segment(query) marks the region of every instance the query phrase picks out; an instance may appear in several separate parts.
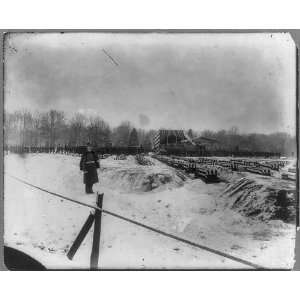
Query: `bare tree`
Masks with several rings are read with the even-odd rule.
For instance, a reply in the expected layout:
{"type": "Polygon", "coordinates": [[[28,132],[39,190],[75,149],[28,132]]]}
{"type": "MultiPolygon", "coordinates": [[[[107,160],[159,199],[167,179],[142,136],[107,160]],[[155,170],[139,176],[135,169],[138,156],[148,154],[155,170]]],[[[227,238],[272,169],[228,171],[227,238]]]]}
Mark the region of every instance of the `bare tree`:
{"type": "Polygon", "coordinates": [[[137,147],[135,146],[139,146],[139,142],[137,130],[134,128],[133,128],[130,133],[128,142],[128,146],[132,146],[131,147],[133,146],[137,147]]]}
{"type": "Polygon", "coordinates": [[[78,113],[71,119],[69,126],[69,133],[67,138],[68,144],[74,146],[78,146],[84,144],[87,138],[86,137],[86,128],[88,121],[86,117],[82,114],[78,113]]]}
{"type": "Polygon", "coordinates": [[[91,117],[89,121],[89,123],[87,127],[87,137],[89,141],[98,146],[106,146],[111,143],[111,137],[110,139],[111,131],[109,125],[102,118],[98,117],[91,117]]]}
{"type": "Polygon", "coordinates": [[[113,135],[112,139],[113,145],[118,146],[128,146],[129,136],[132,129],[130,122],[126,121],[124,121],[117,127],[113,130],[113,135]]]}

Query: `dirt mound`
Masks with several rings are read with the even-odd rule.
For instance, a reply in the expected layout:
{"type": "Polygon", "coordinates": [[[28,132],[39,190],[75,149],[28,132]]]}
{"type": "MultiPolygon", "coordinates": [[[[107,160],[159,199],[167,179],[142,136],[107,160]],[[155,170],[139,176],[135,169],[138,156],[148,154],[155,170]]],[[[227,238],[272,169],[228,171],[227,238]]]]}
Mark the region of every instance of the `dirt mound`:
{"type": "Polygon", "coordinates": [[[104,184],[110,188],[115,189],[121,190],[127,192],[146,192],[154,190],[160,190],[166,188],[178,187],[182,186],[185,179],[172,172],[168,172],[163,170],[159,171],[143,168],[126,168],[122,169],[116,168],[108,168],[103,171],[102,176],[102,180],[104,184]]]}
{"type": "Polygon", "coordinates": [[[272,182],[267,183],[265,182],[245,177],[227,185],[221,196],[226,199],[225,206],[239,212],[244,215],[251,217],[256,217],[262,220],[269,220],[276,219],[291,223],[295,223],[296,213],[296,191],[287,187],[283,188],[279,185],[272,182]]]}

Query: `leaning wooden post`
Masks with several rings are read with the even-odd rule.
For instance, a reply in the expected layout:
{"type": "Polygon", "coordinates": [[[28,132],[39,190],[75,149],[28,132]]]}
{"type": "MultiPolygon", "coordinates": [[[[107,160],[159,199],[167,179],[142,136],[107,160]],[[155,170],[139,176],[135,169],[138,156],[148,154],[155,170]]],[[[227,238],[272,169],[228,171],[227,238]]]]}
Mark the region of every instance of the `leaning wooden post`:
{"type": "Polygon", "coordinates": [[[75,240],[68,253],[67,252],[67,256],[71,261],[82,243],[91,227],[94,221],[95,216],[94,214],[90,214],[83,226],[75,240]]]}
{"type": "Polygon", "coordinates": [[[95,211],[95,219],[93,236],[93,240],[91,256],[90,261],[90,267],[93,271],[94,270],[98,269],[99,251],[100,242],[101,224],[102,211],[101,211],[103,203],[103,194],[98,194],[97,192],[97,206],[101,209],[95,211]]]}

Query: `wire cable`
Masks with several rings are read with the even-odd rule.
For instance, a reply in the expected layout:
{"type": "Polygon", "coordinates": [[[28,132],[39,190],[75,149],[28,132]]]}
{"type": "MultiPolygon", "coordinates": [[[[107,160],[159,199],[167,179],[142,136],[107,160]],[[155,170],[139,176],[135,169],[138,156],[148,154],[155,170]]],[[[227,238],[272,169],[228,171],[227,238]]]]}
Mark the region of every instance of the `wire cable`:
{"type": "Polygon", "coordinates": [[[94,209],[115,217],[117,218],[144,228],[170,238],[181,242],[200,249],[207,251],[226,258],[259,270],[266,269],[265,267],[259,265],[237,257],[231,255],[215,249],[193,242],[172,234],[168,233],[156,228],[147,225],[107,210],[99,208],[99,207],[76,200],[70,198],[47,190],[43,188],[39,187],[21,179],[10,174],[6,173],[10,177],[24,184],[52,195],[74,203],[94,209]]]}

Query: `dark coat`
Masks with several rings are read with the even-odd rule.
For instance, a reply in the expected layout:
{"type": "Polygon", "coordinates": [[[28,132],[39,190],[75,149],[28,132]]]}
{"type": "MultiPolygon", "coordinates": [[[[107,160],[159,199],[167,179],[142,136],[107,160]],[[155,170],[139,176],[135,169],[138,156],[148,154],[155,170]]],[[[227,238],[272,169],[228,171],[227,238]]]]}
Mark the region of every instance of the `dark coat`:
{"type": "Polygon", "coordinates": [[[84,184],[92,185],[93,184],[100,181],[99,180],[98,178],[97,169],[100,167],[98,155],[93,151],[90,152],[86,152],[81,156],[80,165],[80,170],[84,171],[84,176],[83,180],[84,184]]]}

